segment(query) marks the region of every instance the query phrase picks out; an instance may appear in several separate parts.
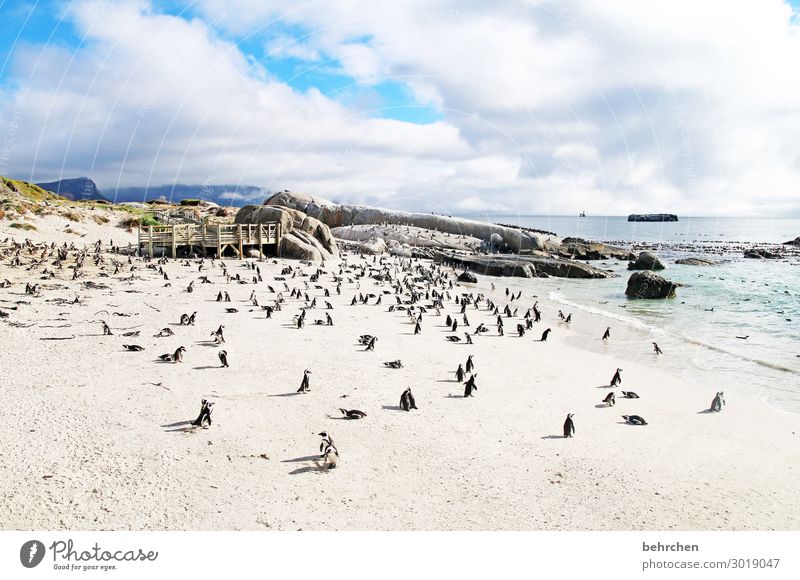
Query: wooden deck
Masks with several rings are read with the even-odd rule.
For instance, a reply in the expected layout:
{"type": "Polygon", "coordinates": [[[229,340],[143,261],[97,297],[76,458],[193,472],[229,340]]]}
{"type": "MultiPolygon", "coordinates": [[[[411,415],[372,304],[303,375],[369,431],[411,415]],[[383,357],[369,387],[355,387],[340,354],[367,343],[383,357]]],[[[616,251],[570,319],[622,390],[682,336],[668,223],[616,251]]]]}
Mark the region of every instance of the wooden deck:
{"type": "Polygon", "coordinates": [[[215,256],[221,257],[227,248],[232,248],[238,257],[242,258],[246,248],[258,248],[259,256],[263,258],[265,245],[275,245],[275,255],[279,255],[281,228],[279,221],[258,224],[235,224],[201,225],[189,224],[139,227],[138,235],[139,249],[142,254],[152,256],[157,249],[160,255],[166,255],[169,249],[171,257],[177,257],[179,249],[186,249],[189,254],[193,248],[199,249],[206,256],[212,249],[215,256]]]}

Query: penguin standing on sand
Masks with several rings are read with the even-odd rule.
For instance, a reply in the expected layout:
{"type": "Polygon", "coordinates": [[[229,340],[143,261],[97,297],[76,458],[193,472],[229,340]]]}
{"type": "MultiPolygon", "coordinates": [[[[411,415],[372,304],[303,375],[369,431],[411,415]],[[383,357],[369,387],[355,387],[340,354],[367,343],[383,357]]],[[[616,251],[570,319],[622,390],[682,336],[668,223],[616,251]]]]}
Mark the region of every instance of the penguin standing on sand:
{"type": "Polygon", "coordinates": [[[609,406],[614,406],[615,404],[615,394],[612,390],[612,392],[608,393],[602,402],[607,404],[609,406]]]}
{"type": "Polygon", "coordinates": [[[569,438],[574,436],[575,431],[575,427],[572,418],[574,415],[573,413],[569,413],[567,416],[563,426],[563,434],[565,438],[569,438]]]}
{"type": "Polygon", "coordinates": [[[297,391],[297,393],[306,393],[310,391],[310,381],[309,376],[312,372],[310,370],[306,369],[303,376],[300,387],[297,391]]]}
{"type": "Polygon", "coordinates": [[[713,400],[709,411],[716,412],[720,412],[726,403],[724,397],[724,392],[721,391],[716,393],[716,395],[713,400]]]}
{"type": "Polygon", "coordinates": [[[191,425],[196,426],[200,426],[205,429],[209,428],[211,424],[211,418],[212,408],[214,404],[206,399],[202,399],[201,404],[201,408],[200,412],[198,416],[195,420],[191,422],[191,425]]]}
{"type": "Polygon", "coordinates": [[[549,329],[548,327],[543,333],[541,337],[540,341],[543,342],[547,341],[549,335],[551,331],[550,327],[549,329]]]}
{"type": "Polygon", "coordinates": [[[365,351],[374,351],[376,340],[377,342],[377,337],[374,336],[370,338],[368,343],[365,349],[365,351]]]}
{"type": "Polygon", "coordinates": [[[610,336],[610,327],[607,327],[602,337],[603,342],[604,341],[607,340],[610,336]]]}
{"type": "Polygon", "coordinates": [[[414,333],[415,335],[420,334],[421,330],[421,325],[419,321],[417,321],[415,325],[414,333]]]}
{"type": "Polygon", "coordinates": [[[224,350],[220,350],[218,354],[221,364],[223,368],[227,368],[230,366],[229,365],[227,357],[227,352],[224,350]]]}
{"type": "Polygon", "coordinates": [[[455,373],[456,379],[459,383],[463,382],[465,374],[463,367],[460,363],[455,373]]]}
{"type": "Polygon", "coordinates": [[[402,394],[400,401],[400,408],[405,411],[410,411],[410,409],[417,409],[414,397],[409,386],[402,394]]]}
{"type": "Polygon", "coordinates": [[[616,386],[620,384],[621,384],[621,376],[620,374],[622,370],[621,368],[617,368],[612,378],[609,386],[612,387],[616,386]]]}
{"type": "Polygon", "coordinates": [[[103,328],[103,335],[113,335],[112,331],[108,325],[105,321],[101,321],[103,328]]]}
{"type": "Polygon", "coordinates": [[[654,354],[659,355],[663,354],[659,346],[656,342],[652,342],[653,346],[654,354]]]}
{"type": "Polygon", "coordinates": [[[474,369],[474,364],[472,360],[473,359],[473,355],[469,355],[467,360],[466,363],[465,369],[467,373],[472,373],[474,369]]]}
{"type": "Polygon", "coordinates": [[[477,390],[477,386],[475,384],[475,380],[476,374],[472,374],[469,378],[465,383],[464,397],[470,397],[474,396],[473,393],[474,390],[477,390]]]}
{"type": "Polygon", "coordinates": [[[325,432],[322,432],[318,434],[323,437],[320,447],[320,452],[322,453],[323,465],[323,469],[330,469],[335,468],[338,464],[339,457],[338,450],[334,444],[331,436],[325,432]]]}

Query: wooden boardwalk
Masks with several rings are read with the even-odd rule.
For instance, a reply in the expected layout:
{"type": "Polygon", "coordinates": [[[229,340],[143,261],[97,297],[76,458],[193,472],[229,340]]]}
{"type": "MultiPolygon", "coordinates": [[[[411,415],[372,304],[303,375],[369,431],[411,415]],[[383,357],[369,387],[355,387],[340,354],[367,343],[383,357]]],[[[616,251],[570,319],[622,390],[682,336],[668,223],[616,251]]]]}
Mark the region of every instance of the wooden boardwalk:
{"type": "Polygon", "coordinates": [[[275,254],[279,255],[281,232],[280,222],[269,222],[258,224],[233,224],[199,225],[189,224],[139,227],[138,238],[140,254],[154,256],[156,251],[161,255],[167,255],[169,250],[171,257],[176,257],[180,249],[185,249],[189,255],[194,248],[200,250],[205,257],[212,249],[215,256],[220,257],[230,247],[241,260],[247,248],[256,248],[259,252],[259,257],[264,257],[264,245],[274,245],[275,254]]]}

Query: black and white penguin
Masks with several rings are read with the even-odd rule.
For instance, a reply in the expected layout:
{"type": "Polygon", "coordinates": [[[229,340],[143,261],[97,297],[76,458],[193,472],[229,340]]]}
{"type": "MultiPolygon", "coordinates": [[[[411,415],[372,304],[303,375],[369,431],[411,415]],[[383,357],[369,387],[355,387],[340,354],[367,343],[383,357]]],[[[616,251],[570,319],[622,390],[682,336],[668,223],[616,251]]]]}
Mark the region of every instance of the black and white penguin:
{"type": "Polygon", "coordinates": [[[602,337],[603,342],[604,341],[607,340],[610,336],[610,327],[607,327],[602,337]]]}
{"type": "Polygon", "coordinates": [[[113,334],[109,326],[105,321],[101,321],[103,328],[103,335],[113,335],[113,334]]]}
{"type": "Polygon", "coordinates": [[[474,396],[473,393],[474,390],[477,390],[477,386],[475,384],[475,377],[478,375],[473,373],[465,383],[464,397],[470,397],[474,396]]]}
{"type": "Polygon", "coordinates": [[[350,410],[341,408],[339,409],[346,419],[355,420],[362,419],[368,415],[364,412],[356,409],[350,410]]]}
{"type": "Polygon", "coordinates": [[[228,368],[229,366],[226,350],[220,350],[218,354],[221,364],[223,368],[228,368]]]}
{"type": "Polygon", "coordinates": [[[459,383],[462,383],[464,379],[465,375],[465,373],[462,365],[460,363],[455,373],[456,379],[459,383]]]}
{"type": "Polygon", "coordinates": [[[129,351],[136,351],[136,352],[145,350],[143,346],[133,344],[129,345],[123,344],[123,348],[129,351]]]}
{"type": "Polygon", "coordinates": [[[621,376],[620,374],[622,370],[621,368],[617,368],[612,378],[609,386],[612,387],[616,386],[620,384],[621,384],[621,376]]]}
{"type": "Polygon", "coordinates": [[[567,416],[563,426],[563,436],[566,438],[574,437],[573,436],[575,432],[575,428],[574,423],[572,418],[574,415],[573,413],[569,413],[567,416]]]}
{"type": "Polygon", "coordinates": [[[472,373],[474,369],[473,356],[474,355],[468,355],[468,358],[466,362],[465,369],[466,373],[472,373]]]}
{"type": "Polygon", "coordinates": [[[547,341],[549,335],[551,331],[550,327],[549,329],[548,327],[543,333],[541,337],[540,341],[543,342],[547,341]]]}
{"type": "Polygon", "coordinates": [[[421,330],[421,325],[419,321],[417,321],[415,325],[414,333],[415,335],[420,334],[421,330]]]}
{"type": "Polygon", "coordinates": [[[410,387],[402,393],[400,401],[400,406],[402,410],[406,411],[410,411],[410,409],[417,409],[415,402],[415,400],[410,387]]]}
{"type": "Polygon", "coordinates": [[[375,345],[378,339],[378,338],[374,336],[369,339],[369,340],[365,349],[365,351],[374,351],[375,345]]]}
{"type": "Polygon", "coordinates": [[[641,398],[635,392],[627,391],[621,391],[622,396],[625,398],[632,399],[636,399],[641,398]]]}
{"type": "Polygon", "coordinates": [[[337,467],[339,458],[338,450],[334,444],[331,436],[325,432],[318,433],[323,438],[319,448],[322,455],[324,469],[332,469],[337,467]]]}
{"type": "Polygon", "coordinates": [[[656,342],[653,342],[653,348],[654,354],[659,355],[663,354],[663,353],[659,346],[656,342]]]}
{"type": "Polygon", "coordinates": [[[615,404],[615,394],[612,390],[612,392],[608,393],[602,402],[607,404],[609,406],[614,406],[615,404]]]}
{"type": "Polygon", "coordinates": [[[306,393],[310,391],[310,381],[309,376],[311,373],[311,371],[307,369],[304,372],[300,387],[297,391],[297,393],[306,393]]]}
{"type": "Polygon", "coordinates": [[[717,392],[711,404],[710,411],[715,412],[720,412],[726,404],[724,397],[724,392],[720,391],[721,392],[717,392]]]}
{"type": "Polygon", "coordinates": [[[221,344],[225,342],[223,332],[224,326],[220,325],[217,330],[212,332],[211,335],[213,337],[216,344],[221,344]]]}
{"type": "Polygon", "coordinates": [[[201,408],[200,412],[198,416],[195,420],[191,422],[191,425],[196,426],[200,426],[205,429],[209,428],[211,424],[211,416],[212,410],[214,403],[209,401],[206,399],[202,399],[201,404],[201,408]]]}
{"type": "Polygon", "coordinates": [[[623,415],[622,417],[627,424],[636,425],[647,425],[648,423],[641,416],[635,415],[623,415]]]}

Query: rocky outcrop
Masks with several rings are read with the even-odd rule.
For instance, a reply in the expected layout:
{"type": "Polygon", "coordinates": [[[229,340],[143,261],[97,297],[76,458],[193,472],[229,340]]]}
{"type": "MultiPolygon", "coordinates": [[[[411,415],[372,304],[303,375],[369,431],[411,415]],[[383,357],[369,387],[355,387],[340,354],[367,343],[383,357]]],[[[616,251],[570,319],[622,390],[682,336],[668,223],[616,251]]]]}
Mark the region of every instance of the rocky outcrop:
{"type": "Polygon", "coordinates": [[[457,278],[458,281],[464,283],[477,283],[478,281],[477,277],[472,273],[467,271],[463,271],[457,278]]]}
{"type": "Polygon", "coordinates": [[[283,207],[259,205],[249,205],[240,209],[236,215],[234,223],[255,223],[276,222],[280,223],[282,233],[279,251],[282,257],[316,261],[323,261],[339,255],[338,247],[329,227],[315,218],[307,215],[301,211],[283,207]]]}
{"type": "Polygon", "coordinates": [[[671,298],[675,296],[675,290],[678,285],[650,271],[634,272],[630,277],[628,281],[625,293],[628,297],[634,298],[651,299],[656,299],[671,298]]]}
{"type": "Polygon", "coordinates": [[[579,260],[606,260],[613,258],[620,260],[635,260],[636,256],[625,249],[597,242],[593,242],[578,238],[567,237],[563,239],[561,243],[553,248],[552,251],[561,257],[579,260]]]}
{"type": "Polygon", "coordinates": [[[656,255],[651,252],[644,251],[640,253],[636,260],[629,263],[627,268],[630,270],[661,270],[666,269],[664,265],[656,255]]]}
{"type": "Polygon", "coordinates": [[[717,262],[712,260],[701,258],[684,258],[676,260],[675,264],[683,265],[700,266],[708,266],[717,264],[717,262]]]}
{"type": "Polygon", "coordinates": [[[557,277],[591,279],[617,277],[613,273],[576,261],[536,256],[492,255],[479,255],[467,256],[442,253],[437,253],[435,259],[448,262],[458,267],[464,267],[475,273],[496,276],[521,277],[557,277]]]}
{"type": "Polygon", "coordinates": [[[334,228],[351,225],[380,224],[408,225],[453,235],[465,235],[480,239],[487,244],[499,243],[501,250],[505,248],[516,253],[525,250],[544,250],[544,241],[541,235],[505,226],[465,219],[429,214],[404,212],[356,205],[336,204],[322,198],[311,196],[307,194],[284,191],[274,195],[265,201],[265,205],[287,208],[300,211],[319,220],[329,227],[334,228]]]}
{"type": "Polygon", "coordinates": [[[475,255],[471,256],[449,255],[438,253],[435,259],[447,262],[459,268],[465,268],[474,273],[491,276],[518,277],[531,278],[536,275],[535,267],[525,259],[515,256],[495,256],[475,255]]]}
{"type": "Polygon", "coordinates": [[[790,240],[783,243],[783,245],[789,245],[800,246],[800,235],[793,240],[790,240]]]}
{"type": "Polygon", "coordinates": [[[744,257],[754,259],[778,259],[782,257],[779,253],[775,253],[765,249],[753,248],[744,251],[744,257]]]}
{"type": "Polygon", "coordinates": [[[631,214],[627,217],[629,222],[678,222],[678,217],[674,214],[631,214]]]}

